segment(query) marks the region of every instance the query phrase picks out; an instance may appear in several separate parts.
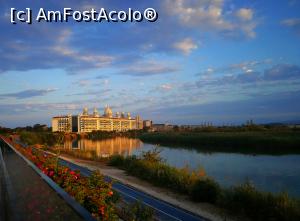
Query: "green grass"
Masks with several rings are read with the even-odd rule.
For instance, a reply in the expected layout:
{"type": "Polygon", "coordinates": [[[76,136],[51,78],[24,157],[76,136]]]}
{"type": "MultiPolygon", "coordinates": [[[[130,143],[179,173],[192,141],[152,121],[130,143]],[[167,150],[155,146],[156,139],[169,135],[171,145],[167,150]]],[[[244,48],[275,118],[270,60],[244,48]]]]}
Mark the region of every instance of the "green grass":
{"type": "Polygon", "coordinates": [[[255,154],[279,154],[300,153],[300,131],[247,131],[243,132],[166,132],[144,133],[138,137],[144,142],[175,147],[180,147],[191,148],[206,152],[233,152],[255,154]]]}
{"type": "Polygon", "coordinates": [[[143,154],[142,157],[137,158],[136,156],[125,157],[117,155],[111,157],[109,163],[111,165],[123,169],[129,174],[147,181],[157,186],[167,188],[175,192],[187,195],[192,200],[198,202],[205,202],[213,204],[235,215],[239,215],[250,218],[252,220],[277,221],[300,221],[300,200],[289,197],[286,193],[278,194],[273,194],[256,190],[253,186],[248,183],[228,189],[225,189],[219,186],[219,184],[212,179],[196,171],[191,172],[186,169],[178,169],[170,166],[159,160],[155,160],[155,156],[159,155],[153,152],[149,154],[143,154]]]}

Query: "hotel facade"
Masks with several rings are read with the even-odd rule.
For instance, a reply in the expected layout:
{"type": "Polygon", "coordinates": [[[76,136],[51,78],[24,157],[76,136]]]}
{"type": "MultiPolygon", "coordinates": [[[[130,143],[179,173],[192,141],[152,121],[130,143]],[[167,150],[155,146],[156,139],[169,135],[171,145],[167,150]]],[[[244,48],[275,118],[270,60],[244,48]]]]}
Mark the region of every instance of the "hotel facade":
{"type": "Polygon", "coordinates": [[[104,114],[100,116],[96,108],[94,109],[92,114],[89,114],[87,108],[84,108],[82,114],[76,115],[57,116],[52,118],[52,132],[68,132],[85,133],[95,131],[122,131],[135,130],[139,130],[143,129],[143,123],[142,119],[138,116],[134,118],[131,117],[130,113],[125,114],[124,112],[121,113],[117,112],[114,116],[110,107],[106,106],[104,110],[104,114]]]}

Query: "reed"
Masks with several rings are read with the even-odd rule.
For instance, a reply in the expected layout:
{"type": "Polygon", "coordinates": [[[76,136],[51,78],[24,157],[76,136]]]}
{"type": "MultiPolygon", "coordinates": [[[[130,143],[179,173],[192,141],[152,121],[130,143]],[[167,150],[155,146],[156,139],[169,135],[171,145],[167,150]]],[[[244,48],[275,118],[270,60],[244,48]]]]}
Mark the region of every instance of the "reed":
{"type": "Polygon", "coordinates": [[[173,132],[167,132],[145,133],[142,134],[138,137],[144,142],[162,145],[167,145],[173,147],[182,147],[195,149],[206,152],[233,152],[255,154],[281,154],[300,153],[300,131],[287,131],[283,132],[277,131],[260,132],[256,131],[246,131],[244,132],[173,132]]]}

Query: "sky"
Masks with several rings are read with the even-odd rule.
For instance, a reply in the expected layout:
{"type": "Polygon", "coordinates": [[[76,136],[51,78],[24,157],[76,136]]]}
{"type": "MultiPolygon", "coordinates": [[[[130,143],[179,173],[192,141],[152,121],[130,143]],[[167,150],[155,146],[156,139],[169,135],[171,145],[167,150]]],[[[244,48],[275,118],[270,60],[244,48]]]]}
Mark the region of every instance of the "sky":
{"type": "Polygon", "coordinates": [[[52,116],[79,113],[87,106],[91,112],[95,106],[102,113],[105,105],[109,105],[113,111],[130,112],[134,117],[137,113],[144,119],[152,119],[154,123],[195,124],[210,122],[216,125],[241,124],[250,119],[257,123],[300,121],[300,0],[248,0],[151,0],[147,1],[133,0],[84,0],[51,0],[47,1],[25,0],[0,0],[0,126],[13,127],[31,125],[38,123],[50,125],[52,116]],[[48,10],[63,10],[64,7],[80,10],[100,9],[113,10],[126,10],[130,8],[143,11],[147,8],[155,9],[159,18],[154,22],[90,22],[40,22],[11,24],[10,19],[11,8],[22,10],[30,7],[35,14],[41,8],[48,10]]]}

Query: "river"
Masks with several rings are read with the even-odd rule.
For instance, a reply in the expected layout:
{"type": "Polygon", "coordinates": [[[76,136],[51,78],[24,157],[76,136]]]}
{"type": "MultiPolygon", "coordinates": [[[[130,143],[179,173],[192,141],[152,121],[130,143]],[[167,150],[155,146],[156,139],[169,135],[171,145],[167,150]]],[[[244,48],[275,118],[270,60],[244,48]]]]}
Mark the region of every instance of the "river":
{"type": "MultiPolygon", "coordinates": [[[[300,155],[293,154],[287,155],[252,155],[236,153],[223,153],[219,152],[210,153],[206,153],[190,149],[176,148],[160,146],[160,155],[170,165],[180,168],[188,166],[192,171],[200,168],[204,169],[206,174],[214,179],[223,186],[227,187],[243,183],[249,181],[255,185],[259,190],[268,191],[275,193],[285,191],[291,195],[296,197],[300,197],[300,155]]],[[[129,155],[137,155],[144,151],[153,149],[155,145],[144,143],[138,139],[134,139],[123,137],[118,138],[95,141],[85,139],[69,141],[65,141],[64,148],[72,151],[81,150],[90,156],[107,157],[114,154],[129,155]]]]}

